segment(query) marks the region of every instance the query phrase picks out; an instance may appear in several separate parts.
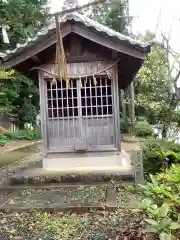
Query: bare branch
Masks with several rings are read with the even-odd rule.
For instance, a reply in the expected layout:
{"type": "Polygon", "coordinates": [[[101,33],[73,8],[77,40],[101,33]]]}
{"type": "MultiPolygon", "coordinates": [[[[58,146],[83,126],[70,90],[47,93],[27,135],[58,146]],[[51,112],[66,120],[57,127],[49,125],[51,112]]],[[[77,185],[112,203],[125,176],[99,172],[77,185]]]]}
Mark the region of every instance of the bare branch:
{"type": "Polygon", "coordinates": [[[180,70],[179,70],[175,78],[174,79],[174,84],[175,82],[177,86],[177,81],[179,80],[180,76],[180,70]]]}
{"type": "Polygon", "coordinates": [[[175,54],[178,54],[178,52],[177,52],[171,47],[169,43],[169,39],[166,37],[164,33],[161,33],[162,41],[162,46],[166,49],[164,50],[168,49],[175,54]],[[166,43],[166,47],[165,44],[164,43],[166,43]]]}

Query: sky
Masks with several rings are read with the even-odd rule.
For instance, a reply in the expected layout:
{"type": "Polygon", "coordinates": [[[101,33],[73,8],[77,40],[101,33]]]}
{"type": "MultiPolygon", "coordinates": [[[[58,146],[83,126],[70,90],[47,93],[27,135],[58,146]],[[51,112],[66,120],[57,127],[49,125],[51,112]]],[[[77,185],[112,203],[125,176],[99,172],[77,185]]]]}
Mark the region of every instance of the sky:
{"type": "MultiPolygon", "coordinates": [[[[172,1],[166,0],[130,0],[130,15],[135,17],[132,25],[132,29],[134,33],[139,33],[143,34],[147,30],[149,30],[156,33],[157,39],[161,40],[160,39],[161,31],[164,31],[168,35],[171,28],[171,45],[173,49],[180,52],[180,32],[179,34],[180,28],[180,0],[170,0],[172,1]]],[[[64,0],[50,0],[50,4],[52,8],[52,13],[61,9],[61,5],[64,0]]],[[[84,4],[88,2],[88,0],[79,0],[79,4],[84,4]]]]}

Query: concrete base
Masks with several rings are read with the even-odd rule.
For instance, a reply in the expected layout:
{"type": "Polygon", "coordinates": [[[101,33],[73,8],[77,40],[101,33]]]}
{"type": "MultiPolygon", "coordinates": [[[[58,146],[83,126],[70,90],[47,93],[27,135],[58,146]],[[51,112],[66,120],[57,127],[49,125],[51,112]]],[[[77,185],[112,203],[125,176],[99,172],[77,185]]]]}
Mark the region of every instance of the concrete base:
{"type": "Polygon", "coordinates": [[[132,165],[131,164],[130,156],[124,151],[123,151],[119,153],[92,153],[94,154],[88,153],[80,153],[82,154],[77,153],[68,155],[52,154],[43,159],[43,168],[48,170],[59,171],[68,171],[72,172],[91,170],[109,170],[117,168],[126,169],[131,169],[132,165]]]}

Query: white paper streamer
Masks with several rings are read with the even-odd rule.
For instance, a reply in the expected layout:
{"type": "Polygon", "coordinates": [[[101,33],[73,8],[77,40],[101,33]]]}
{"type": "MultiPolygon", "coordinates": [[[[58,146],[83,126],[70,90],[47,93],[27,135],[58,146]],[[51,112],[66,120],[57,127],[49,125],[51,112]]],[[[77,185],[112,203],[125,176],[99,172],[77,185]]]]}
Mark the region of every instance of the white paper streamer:
{"type": "Polygon", "coordinates": [[[7,32],[7,29],[8,31],[10,27],[7,25],[3,25],[1,26],[2,30],[3,42],[7,44],[10,43],[7,32]]]}

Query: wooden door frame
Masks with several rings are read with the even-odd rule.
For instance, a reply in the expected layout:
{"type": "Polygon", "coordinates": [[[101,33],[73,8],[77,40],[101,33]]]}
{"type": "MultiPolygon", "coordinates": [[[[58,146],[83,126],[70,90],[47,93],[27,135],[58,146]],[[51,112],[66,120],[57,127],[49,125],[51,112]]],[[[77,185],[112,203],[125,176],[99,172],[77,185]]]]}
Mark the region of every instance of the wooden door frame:
{"type": "MultiPolygon", "coordinates": [[[[39,86],[40,102],[40,106],[41,126],[41,131],[43,147],[42,148],[44,158],[45,156],[46,158],[47,154],[51,152],[48,148],[49,148],[48,139],[48,128],[47,124],[48,120],[47,113],[47,88],[46,81],[44,77],[44,72],[41,70],[38,71],[39,79],[39,86]]],[[[116,150],[119,151],[121,150],[120,145],[120,130],[119,109],[119,98],[118,83],[117,66],[115,66],[113,70],[113,77],[111,81],[112,92],[113,110],[113,119],[114,137],[114,145],[116,150]]],[[[82,109],[81,94],[79,94],[78,101],[78,106],[79,112],[78,117],[82,119],[82,109]]],[[[80,90],[80,85],[78,79],[76,79],[77,83],[77,88],[79,92],[80,90]]],[[[58,151],[61,152],[66,152],[66,150],[62,151],[58,151]]],[[[80,128],[82,128],[83,127],[79,124],[80,128]]],[[[71,151],[67,150],[68,152],[72,152],[72,149],[71,151]]],[[[102,148],[103,149],[102,151],[106,150],[102,148]]],[[[101,151],[101,149],[98,150],[101,151]]],[[[82,131],[81,134],[82,136],[82,131]]],[[[89,150],[92,151],[94,150],[89,150]]]]}

